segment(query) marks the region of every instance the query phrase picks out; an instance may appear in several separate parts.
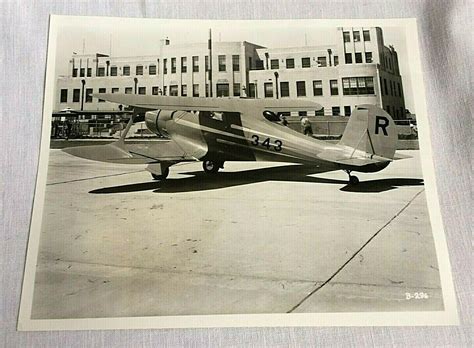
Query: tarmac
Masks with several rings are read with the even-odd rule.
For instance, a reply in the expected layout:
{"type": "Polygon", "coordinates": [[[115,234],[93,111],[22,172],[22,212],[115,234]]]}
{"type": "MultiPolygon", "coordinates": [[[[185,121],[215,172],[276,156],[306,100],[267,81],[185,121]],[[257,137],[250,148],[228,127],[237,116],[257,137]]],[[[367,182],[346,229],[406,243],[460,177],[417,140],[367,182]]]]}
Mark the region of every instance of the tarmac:
{"type": "Polygon", "coordinates": [[[396,161],[379,173],[357,173],[361,184],[349,187],[345,172],[282,163],[230,162],[216,175],[203,174],[201,163],[182,163],[171,167],[168,179],[162,182],[154,181],[143,166],[105,164],[76,158],[59,150],[51,150],[35,285],[32,319],[43,319],[222,314],[323,312],[410,311],[443,310],[443,305],[437,260],[426,202],[418,151],[400,151],[414,158],[396,161]],[[407,300],[407,294],[424,293],[428,298],[407,300]]]}

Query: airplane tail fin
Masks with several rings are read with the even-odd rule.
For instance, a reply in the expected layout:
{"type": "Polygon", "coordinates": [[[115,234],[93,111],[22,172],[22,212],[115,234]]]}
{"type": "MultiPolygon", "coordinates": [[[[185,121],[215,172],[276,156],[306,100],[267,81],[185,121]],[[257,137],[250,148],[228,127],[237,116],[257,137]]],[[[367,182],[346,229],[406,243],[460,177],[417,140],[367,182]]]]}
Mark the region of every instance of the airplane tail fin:
{"type": "Polygon", "coordinates": [[[364,104],[356,107],[350,118],[339,144],[353,149],[362,151],[374,156],[380,157],[389,160],[393,160],[395,154],[398,138],[398,134],[397,127],[389,114],[382,109],[373,105],[364,104]]]}

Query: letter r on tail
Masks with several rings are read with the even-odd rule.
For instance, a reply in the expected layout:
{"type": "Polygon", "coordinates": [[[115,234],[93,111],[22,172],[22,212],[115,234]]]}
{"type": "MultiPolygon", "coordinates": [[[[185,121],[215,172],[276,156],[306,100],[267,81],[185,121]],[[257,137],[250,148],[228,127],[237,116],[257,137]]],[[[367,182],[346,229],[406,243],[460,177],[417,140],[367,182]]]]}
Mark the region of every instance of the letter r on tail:
{"type": "Polygon", "coordinates": [[[388,133],[386,129],[388,127],[389,123],[389,119],[383,116],[376,116],[375,125],[375,134],[378,135],[379,133],[379,128],[381,128],[385,136],[388,136],[388,133]]]}

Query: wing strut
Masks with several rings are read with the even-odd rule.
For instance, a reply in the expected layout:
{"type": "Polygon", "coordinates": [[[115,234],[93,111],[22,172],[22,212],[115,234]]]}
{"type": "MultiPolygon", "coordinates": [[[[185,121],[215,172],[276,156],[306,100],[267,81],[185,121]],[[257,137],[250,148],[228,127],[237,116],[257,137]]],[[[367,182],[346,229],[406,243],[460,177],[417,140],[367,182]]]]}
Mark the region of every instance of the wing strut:
{"type": "Polygon", "coordinates": [[[130,129],[133,124],[134,116],[134,114],[133,113],[130,117],[130,118],[125,129],[122,133],[118,141],[117,142],[121,144],[124,144],[125,137],[126,137],[130,129]]]}

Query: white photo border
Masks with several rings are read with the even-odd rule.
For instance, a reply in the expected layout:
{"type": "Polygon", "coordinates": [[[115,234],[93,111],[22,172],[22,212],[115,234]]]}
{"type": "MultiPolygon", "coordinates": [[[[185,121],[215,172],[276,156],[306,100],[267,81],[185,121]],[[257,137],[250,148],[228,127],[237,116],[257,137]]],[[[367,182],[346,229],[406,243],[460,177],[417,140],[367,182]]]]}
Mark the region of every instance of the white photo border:
{"type": "MultiPolygon", "coordinates": [[[[22,331],[82,330],[175,328],[248,327],[337,326],[410,326],[447,325],[459,325],[459,320],[448,250],[441,216],[435,177],[429,126],[427,115],[426,100],[418,38],[417,20],[413,18],[389,19],[347,19],[315,20],[299,19],[298,23],[302,25],[314,24],[321,27],[366,26],[393,26],[404,28],[405,32],[407,49],[411,54],[410,76],[419,129],[420,155],[428,208],[439,269],[444,307],[444,311],[389,312],[303,313],[223,315],[200,315],[104,318],[39,320],[31,318],[35,277],[41,230],[49,155],[51,114],[53,110],[57,43],[58,31],[61,25],[78,18],[82,21],[94,21],[101,20],[122,23],[126,20],[139,26],[141,21],[159,21],[165,26],[171,22],[181,21],[199,23],[199,20],[154,19],[134,18],[50,15],[47,60],[40,153],[33,205],[17,330],[22,331]]],[[[296,20],[275,20],[284,25],[296,20]]],[[[247,23],[253,20],[235,20],[234,23],[247,23]]]]}

